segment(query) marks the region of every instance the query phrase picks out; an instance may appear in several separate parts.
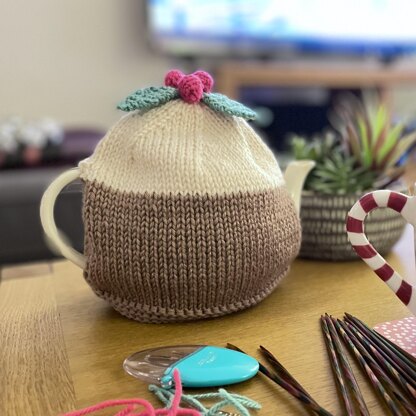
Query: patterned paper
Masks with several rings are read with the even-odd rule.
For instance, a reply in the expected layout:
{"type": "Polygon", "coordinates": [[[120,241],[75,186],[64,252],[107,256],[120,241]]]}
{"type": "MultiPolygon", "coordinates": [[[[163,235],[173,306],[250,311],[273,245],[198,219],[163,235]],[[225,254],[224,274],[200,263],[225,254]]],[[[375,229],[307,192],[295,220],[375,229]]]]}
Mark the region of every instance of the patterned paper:
{"type": "Polygon", "coordinates": [[[411,354],[416,358],[416,317],[412,316],[399,320],[386,322],[379,324],[374,327],[375,330],[396,344],[403,349],[411,354]]]}

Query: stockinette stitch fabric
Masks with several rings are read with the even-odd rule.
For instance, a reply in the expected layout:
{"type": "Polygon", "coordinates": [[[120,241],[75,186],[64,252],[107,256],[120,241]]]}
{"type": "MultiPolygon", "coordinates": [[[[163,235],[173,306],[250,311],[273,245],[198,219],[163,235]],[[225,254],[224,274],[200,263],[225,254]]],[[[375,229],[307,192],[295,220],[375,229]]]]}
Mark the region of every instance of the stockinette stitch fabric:
{"type": "Polygon", "coordinates": [[[244,309],[256,304],[271,293],[285,275],[300,246],[300,224],[294,205],[285,186],[281,171],[272,153],[245,120],[254,118],[254,112],[222,95],[211,93],[213,81],[209,74],[200,71],[187,76],[178,71],[173,71],[166,76],[164,87],[138,90],[118,106],[128,113],[115,124],[98,145],[93,155],[80,163],[80,176],[85,182],[83,215],[85,228],[86,279],[97,295],[106,300],[123,315],[142,322],[168,322],[192,320],[218,316],[244,309]]]}

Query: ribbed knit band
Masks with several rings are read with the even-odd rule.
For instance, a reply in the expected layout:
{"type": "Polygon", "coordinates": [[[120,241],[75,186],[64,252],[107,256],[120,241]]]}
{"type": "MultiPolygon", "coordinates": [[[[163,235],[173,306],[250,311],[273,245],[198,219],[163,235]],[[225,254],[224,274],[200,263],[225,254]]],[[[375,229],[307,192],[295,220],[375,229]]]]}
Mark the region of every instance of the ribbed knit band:
{"type": "Polygon", "coordinates": [[[145,322],[158,322],[181,321],[217,316],[243,309],[257,303],[269,294],[286,274],[291,262],[299,250],[300,236],[300,225],[290,197],[284,187],[256,193],[242,192],[224,196],[135,194],[131,192],[119,192],[94,182],[86,182],[84,201],[84,221],[86,232],[85,250],[88,259],[85,278],[97,294],[111,303],[113,307],[125,316],[145,322]]]}

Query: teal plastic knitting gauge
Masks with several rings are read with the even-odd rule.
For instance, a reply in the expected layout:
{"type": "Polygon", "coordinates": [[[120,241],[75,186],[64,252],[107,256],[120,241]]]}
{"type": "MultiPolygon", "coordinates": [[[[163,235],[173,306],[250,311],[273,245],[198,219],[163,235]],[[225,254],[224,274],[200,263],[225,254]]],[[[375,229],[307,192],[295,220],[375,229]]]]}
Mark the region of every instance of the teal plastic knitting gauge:
{"type": "Polygon", "coordinates": [[[160,385],[164,388],[173,387],[173,371],[177,368],[180,372],[183,387],[207,387],[222,386],[242,382],[251,378],[257,374],[260,364],[253,358],[245,354],[233,350],[212,346],[194,345],[163,347],[136,352],[124,360],[123,367],[127,373],[146,382],[160,385]]]}

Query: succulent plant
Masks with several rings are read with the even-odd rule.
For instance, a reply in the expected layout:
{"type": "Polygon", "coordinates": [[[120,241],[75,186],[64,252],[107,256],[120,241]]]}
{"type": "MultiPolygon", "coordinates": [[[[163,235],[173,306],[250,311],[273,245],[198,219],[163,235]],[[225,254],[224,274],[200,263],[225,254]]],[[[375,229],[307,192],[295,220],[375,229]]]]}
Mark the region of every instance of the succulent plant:
{"type": "Polygon", "coordinates": [[[340,153],[335,153],[330,157],[318,164],[314,170],[309,182],[309,187],[318,192],[328,194],[348,194],[362,192],[372,187],[376,177],[375,173],[365,168],[356,168],[356,160],[352,157],[344,156],[340,153]]]}
{"type": "Polygon", "coordinates": [[[304,137],[298,136],[293,136],[291,139],[291,143],[292,151],[296,160],[313,160],[317,162],[320,162],[331,156],[335,149],[336,145],[336,140],[335,135],[331,132],[328,131],[321,136],[314,137],[311,141],[307,141],[304,137]]]}
{"type": "Polygon", "coordinates": [[[416,131],[405,134],[405,127],[403,123],[392,124],[387,110],[377,97],[373,96],[364,101],[352,96],[343,98],[335,107],[330,117],[334,131],[328,132],[309,141],[304,138],[296,136],[291,139],[291,146],[295,159],[313,159],[316,163],[316,167],[311,172],[305,185],[305,189],[327,194],[345,194],[365,191],[376,188],[384,188],[399,178],[404,173],[404,167],[400,162],[416,142],[416,131]]]}
{"type": "Polygon", "coordinates": [[[309,175],[305,184],[305,189],[326,194],[346,194],[359,192],[371,188],[375,180],[376,174],[365,168],[357,168],[357,163],[353,156],[346,155],[339,143],[333,134],[327,133],[321,138],[316,136],[312,141],[308,141],[304,138],[297,136],[293,137],[291,142],[293,154],[297,160],[310,159],[316,161],[316,166],[309,175]]]}
{"type": "Polygon", "coordinates": [[[377,95],[367,95],[363,101],[351,95],[343,98],[336,104],[331,118],[333,126],[340,135],[347,152],[355,157],[358,166],[364,167],[378,173],[379,176],[387,174],[390,178],[395,179],[403,173],[400,161],[416,142],[416,131],[405,134],[406,126],[401,122],[393,124],[389,113],[377,95]]]}

